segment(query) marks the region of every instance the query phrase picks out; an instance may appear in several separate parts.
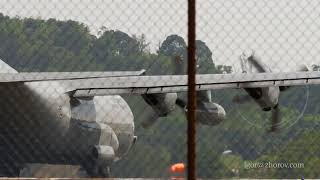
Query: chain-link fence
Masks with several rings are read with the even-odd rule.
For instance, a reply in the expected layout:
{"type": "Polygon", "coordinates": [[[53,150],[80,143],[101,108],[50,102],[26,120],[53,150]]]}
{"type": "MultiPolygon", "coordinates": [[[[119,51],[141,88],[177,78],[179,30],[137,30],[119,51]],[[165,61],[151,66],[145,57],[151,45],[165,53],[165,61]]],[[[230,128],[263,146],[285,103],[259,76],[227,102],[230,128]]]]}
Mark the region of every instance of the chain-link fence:
{"type": "MultiPolygon", "coordinates": [[[[47,177],[68,177],[105,176],[127,178],[139,177],[146,178],[160,177],[165,178],[186,176],[183,170],[174,171],[174,164],[187,162],[186,109],[186,92],[181,92],[184,80],[182,76],[146,77],[150,75],[186,75],[187,59],[187,1],[183,0],[92,0],[0,0],[0,45],[1,73],[0,82],[1,119],[0,176],[47,177]],[[166,92],[161,83],[168,87],[175,87],[166,92]],[[42,74],[32,74],[23,72],[45,72],[42,74]],[[51,73],[56,72],[81,72],[86,73],[51,73]]],[[[320,161],[319,128],[318,86],[305,86],[295,87],[284,86],[259,88],[207,90],[197,92],[197,178],[318,178],[320,161]]],[[[218,76],[222,82],[246,74],[273,72],[318,71],[320,66],[320,20],[320,2],[313,0],[267,0],[197,0],[197,39],[196,43],[197,73],[202,74],[233,74],[229,76],[218,76]]]]}

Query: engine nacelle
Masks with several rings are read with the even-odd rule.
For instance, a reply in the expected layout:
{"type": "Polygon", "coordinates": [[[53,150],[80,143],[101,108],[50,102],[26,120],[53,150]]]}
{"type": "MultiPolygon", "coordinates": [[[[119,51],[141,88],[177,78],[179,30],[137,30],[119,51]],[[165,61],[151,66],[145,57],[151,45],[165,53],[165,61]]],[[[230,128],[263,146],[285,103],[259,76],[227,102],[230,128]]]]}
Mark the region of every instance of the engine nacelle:
{"type": "MultiPolygon", "coordinates": [[[[224,108],[220,105],[211,101],[211,91],[198,91],[197,94],[197,106],[196,113],[197,121],[202,124],[212,126],[218,125],[220,123],[225,119],[226,115],[224,108]]],[[[182,108],[184,108],[187,113],[187,105],[186,100],[178,99],[177,104],[178,105],[182,108]]]]}
{"type": "Polygon", "coordinates": [[[143,94],[142,96],[145,101],[148,105],[150,105],[154,112],[146,120],[142,122],[142,126],[145,128],[149,127],[156,122],[156,120],[160,117],[164,117],[168,115],[169,113],[175,109],[175,106],[177,98],[177,94],[175,93],[167,93],[165,94],[143,94]]]}
{"type": "Polygon", "coordinates": [[[196,114],[198,122],[205,125],[214,126],[220,123],[225,119],[226,115],[226,113],[224,109],[221,105],[215,103],[209,102],[203,102],[199,101],[197,104],[197,107],[196,114]]]}
{"type": "Polygon", "coordinates": [[[116,158],[114,150],[111,146],[97,145],[92,148],[91,153],[92,157],[96,160],[97,164],[101,165],[102,166],[109,166],[116,158]]]}
{"type": "Polygon", "coordinates": [[[175,105],[177,98],[177,94],[175,93],[166,93],[164,94],[146,94],[142,95],[143,99],[147,102],[158,115],[159,117],[163,117],[168,115],[169,113],[175,109],[175,105]]]}
{"type": "Polygon", "coordinates": [[[198,92],[197,93],[197,107],[196,114],[198,122],[205,125],[213,126],[217,125],[223,121],[225,119],[226,113],[224,109],[221,105],[212,102],[211,91],[200,91],[198,92]]]}

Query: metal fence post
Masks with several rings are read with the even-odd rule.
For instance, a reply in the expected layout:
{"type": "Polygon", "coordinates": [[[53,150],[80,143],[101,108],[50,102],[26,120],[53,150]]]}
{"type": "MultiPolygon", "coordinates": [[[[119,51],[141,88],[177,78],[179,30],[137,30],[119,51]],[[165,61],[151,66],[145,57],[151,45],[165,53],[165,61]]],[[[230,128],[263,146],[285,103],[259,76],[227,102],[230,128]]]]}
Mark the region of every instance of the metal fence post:
{"type": "Polygon", "coordinates": [[[188,111],[187,115],[188,119],[188,166],[187,164],[188,172],[188,180],[192,180],[196,179],[196,123],[195,125],[196,119],[196,112],[195,114],[196,106],[196,96],[195,83],[196,67],[195,52],[196,46],[195,48],[196,38],[196,0],[188,0],[188,111]]]}

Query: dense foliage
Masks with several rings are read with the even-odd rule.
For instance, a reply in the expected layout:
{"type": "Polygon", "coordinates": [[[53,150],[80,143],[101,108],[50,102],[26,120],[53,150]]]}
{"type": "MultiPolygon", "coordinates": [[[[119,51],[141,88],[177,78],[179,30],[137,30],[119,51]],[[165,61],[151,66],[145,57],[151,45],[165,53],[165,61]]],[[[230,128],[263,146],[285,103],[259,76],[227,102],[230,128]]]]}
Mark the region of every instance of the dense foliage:
{"type": "MultiPolygon", "coordinates": [[[[310,87],[308,88],[292,88],[283,93],[281,100],[282,107],[281,111],[283,122],[290,124],[277,134],[269,134],[265,132],[270,124],[269,114],[261,112],[254,103],[243,105],[234,105],[231,100],[238,90],[218,91],[213,92],[213,100],[224,106],[228,114],[226,121],[217,126],[213,127],[199,125],[197,137],[198,165],[198,177],[226,177],[247,177],[282,178],[303,177],[312,178],[319,177],[319,166],[320,162],[319,145],[320,132],[315,130],[319,127],[320,118],[319,113],[319,98],[316,97],[319,87],[310,87]],[[248,161],[261,162],[297,162],[304,163],[304,169],[244,169],[243,164],[248,161]],[[304,103],[308,104],[305,114],[301,119],[296,119],[302,110],[304,103]],[[254,121],[249,122],[240,116],[241,112],[254,121]],[[304,98],[306,91],[310,92],[308,102],[304,98]],[[231,150],[230,154],[223,154],[227,150],[231,150]]],[[[87,26],[71,20],[67,21],[11,18],[0,14],[0,58],[19,71],[96,71],[119,70],[134,70],[147,69],[147,74],[173,74],[176,67],[175,59],[178,55],[183,61],[182,67],[186,67],[186,41],[177,35],[168,36],[161,45],[156,53],[150,52],[144,35],[132,36],[120,31],[102,29],[97,37],[90,34],[87,26]]],[[[161,118],[154,126],[146,130],[140,126],[140,122],[147,117],[151,110],[140,97],[125,97],[134,112],[136,125],[136,133],[139,138],[135,145],[126,157],[114,164],[112,170],[115,177],[170,177],[168,170],[171,164],[178,162],[186,162],[186,123],[184,113],[178,109],[171,115],[165,118],[161,118]]],[[[216,65],[211,51],[202,40],[197,40],[198,73],[229,73],[233,71],[230,66],[216,65]]],[[[314,65],[314,70],[318,70],[319,66],[314,65]]]]}

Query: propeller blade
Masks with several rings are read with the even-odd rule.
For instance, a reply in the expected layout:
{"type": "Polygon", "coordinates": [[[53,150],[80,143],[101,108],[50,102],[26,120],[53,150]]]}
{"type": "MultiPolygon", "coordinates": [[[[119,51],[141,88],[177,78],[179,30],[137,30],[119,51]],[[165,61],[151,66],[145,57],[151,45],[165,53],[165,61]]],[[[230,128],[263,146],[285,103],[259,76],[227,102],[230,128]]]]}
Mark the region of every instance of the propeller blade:
{"type": "Polygon", "coordinates": [[[248,65],[248,61],[245,53],[243,53],[240,57],[240,62],[242,73],[250,73],[251,72],[251,68],[249,71],[248,65]]]}
{"type": "Polygon", "coordinates": [[[301,64],[303,65],[299,65],[297,68],[298,71],[312,71],[312,68],[310,67],[306,64],[301,64]]]}
{"type": "Polygon", "coordinates": [[[280,109],[278,103],[272,110],[272,123],[271,127],[270,132],[276,132],[278,130],[280,121],[280,109]]]}
{"type": "Polygon", "coordinates": [[[183,61],[180,56],[176,55],[175,57],[174,55],[174,64],[173,62],[174,68],[174,75],[180,75],[185,74],[185,66],[183,61]]]}

